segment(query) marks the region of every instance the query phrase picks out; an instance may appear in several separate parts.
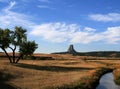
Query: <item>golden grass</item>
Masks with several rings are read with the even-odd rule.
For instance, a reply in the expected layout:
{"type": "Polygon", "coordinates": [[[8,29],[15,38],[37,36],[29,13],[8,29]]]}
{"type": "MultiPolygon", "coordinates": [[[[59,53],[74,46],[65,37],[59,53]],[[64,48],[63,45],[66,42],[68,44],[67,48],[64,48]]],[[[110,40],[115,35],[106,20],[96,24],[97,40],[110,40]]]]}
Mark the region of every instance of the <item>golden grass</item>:
{"type": "MultiPolygon", "coordinates": [[[[4,73],[5,74],[9,74],[13,76],[13,78],[10,78],[10,79],[7,83],[19,88],[24,89],[43,89],[49,87],[64,86],[62,85],[68,84],[68,85],[77,81],[84,77],[89,75],[92,74],[95,69],[101,67],[106,67],[106,63],[111,63],[114,61],[100,60],[98,61],[100,62],[92,61],[85,61],[84,62],[83,57],[78,56],[66,55],[48,54],[42,54],[38,56],[48,56],[53,57],[57,60],[19,60],[21,61],[17,64],[10,64],[8,60],[4,59],[5,60],[0,59],[0,71],[4,73]],[[99,63],[102,62],[104,63],[99,63]]],[[[116,63],[120,63],[119,59],[116,63]]],[[[34,54],[37,55],[39,54],[34,54]]]]}

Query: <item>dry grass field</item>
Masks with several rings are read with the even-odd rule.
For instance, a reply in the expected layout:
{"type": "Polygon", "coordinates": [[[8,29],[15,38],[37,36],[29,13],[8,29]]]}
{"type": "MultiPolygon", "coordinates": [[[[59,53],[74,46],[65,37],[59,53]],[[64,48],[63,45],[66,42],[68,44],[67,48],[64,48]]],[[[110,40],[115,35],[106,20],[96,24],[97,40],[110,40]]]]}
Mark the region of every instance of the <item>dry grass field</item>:
{"type": "Polygon", "coordinates": [[[97,68],[101,67],[105,67],[110,66],[110,65],[115,67],[116,66],[118,67],[120,63],[120,60],[99,60],[84,60],[85,58],[86,57],[68,55],[50,54],[35,54],[35,56],[46,56],[54,58],[55,60],[19,60],[21,61],[17,64],[10,64],[8,60],[6,59],[0,58],[0,73],[3,73],[2,78],[9,78],[4,81],[4,84],[10,85],[15,87],[18,89],[47,89],[50,87],[63,86],[67,84],[68,85],[69,85],[77,81],[86,76],[88,76],[94,72],[97,68]]]}

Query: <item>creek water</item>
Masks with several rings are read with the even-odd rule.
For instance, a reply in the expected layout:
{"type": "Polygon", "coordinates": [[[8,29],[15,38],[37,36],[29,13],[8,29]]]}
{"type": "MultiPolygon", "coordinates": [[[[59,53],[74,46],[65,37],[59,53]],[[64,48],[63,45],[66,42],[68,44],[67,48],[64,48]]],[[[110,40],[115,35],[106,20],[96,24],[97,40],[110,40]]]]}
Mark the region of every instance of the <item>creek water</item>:
{"type": "Polygon", "coordinates": [[[98,89],[120,89],[120,86],[116,85],[114,81],[114,78],[112,73],[106,73],[108,74],[104,74],[101,78],[99,82],[99,85],[95,88],[98,89]]]}

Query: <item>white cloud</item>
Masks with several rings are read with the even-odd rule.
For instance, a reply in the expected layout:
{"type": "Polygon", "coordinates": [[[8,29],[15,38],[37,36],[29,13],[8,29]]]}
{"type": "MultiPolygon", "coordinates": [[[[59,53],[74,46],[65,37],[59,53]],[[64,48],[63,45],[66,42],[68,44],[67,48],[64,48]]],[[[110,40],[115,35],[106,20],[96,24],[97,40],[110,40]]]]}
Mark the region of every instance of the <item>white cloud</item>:
{"type": "Polygon", "coordinates": [[[84,30],[90,32],[95,32],[97,30],[89,27],[85,27],[84,30]]]}
{"type": "Polygon", "coordinates": [[[100,41],[104,41],[111,44],[118,43],[116,42],[120,41],[120,29],[119,25],[118,27],[111,27],[107,28],[107,30],[103,32],[97,33],[95,29],[88,27],[82,27],[76,24],[71,24],[61,23],[57,22],[59,23],[48,23],[39,25],[34,27],[34,29],[29,33],[32,35],[40,37],[48,41],[55,42],[64,42],[68,41],[66,42],[77,43],[81,43],[86,44],[92,42],[100,41]]]}
{"type": "Polygon", "coordinates": [[[74,32],[74,29],[77,27],[73,25],[75,24],[69,25],[68,26],[64,23],[46,23],[48,24],[43,24],[36,26],[35,26],[33,30],[30,34],[38,36],[42,36],[45,40],[48,40],[54,42],[63,42],[68,40],[69,36],[67,36],[71,34],[70,33],[74,32]],[[68,35],[68,30],[70,29],[69,34],[68,35]]]}
{"type": "Polygon", "coordinates": [[[96,21],[101,21],[105,22],[114,21],[120,21],[120,13],[110,13],[106,14],[93,14],[89,15],[89,18],[96,21]]]}
{"type": "Polygon", "coordinates": [[[57,23],[46,23],[38,25],[37,24],[30,21],[28,16],[24,14],[19,13],[12,11],[15,6],[17,6],[16,4],[18,3],[14,2],[10,2],[8,6],[5,8],[1,10],[0,17],[0,27],[4,28],[8,27],[21,26],[28,28],[33,29],[30,33],[29,35],[31,36],[35,36],[40,37],[48,41],[60,43],[61,42],[81,43],[86,44],[91,42],[104,41],[108,43],[112,44],[120,42],[120,26],[114,27],[108,27],[105,31],[101,32],[96,32],[96,29],[89,27],[83,27],[77,24],[68,24],[59,22],[57,23]]]}
{"type": "Polygon", "coordinates": [[[14,1],[12,2],[10,2],[9,5],[5,8],[1,10],[0,17],[0,27],[4,28],[8,27],[21,26],[27,27],[25,26],[29,27],[27,26],[32,26],[35,24],[28,20],[29,18],[30,17],[23,14],[15,12],[12,11],[12,10],[16,4],[16,2],[14,1]]]}
{"type": "Polygon", "coordinates": [[[16,2],[14,0],[12,3],[11,1],[8,7],[3,10],[7,12],[10,10],[15,6],[16,2]]]}
{"type": "Polygon", "coordinates": [[[102,35],[104,35],[104,38],[107,39],[108,43],[118,43],[116,42],[120,41],[120,26],[116,27],[110,27],[106,30],[108,31],[103,32],[102,35]]]}

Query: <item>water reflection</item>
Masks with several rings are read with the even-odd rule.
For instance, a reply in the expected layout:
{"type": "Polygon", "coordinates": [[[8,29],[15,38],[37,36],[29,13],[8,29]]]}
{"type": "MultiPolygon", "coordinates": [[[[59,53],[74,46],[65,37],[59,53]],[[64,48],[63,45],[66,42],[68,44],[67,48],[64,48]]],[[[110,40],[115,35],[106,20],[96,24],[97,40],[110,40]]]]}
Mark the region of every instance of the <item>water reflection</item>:
{"type": "Polygon", "coordinates": [[[98,85],[96,89],[120,89],[120,86],[116,85],[114,81],[113,74],[112,73],[108,73],[104,75],[103,75],[100,80],[100,84],[98,85]]]}

